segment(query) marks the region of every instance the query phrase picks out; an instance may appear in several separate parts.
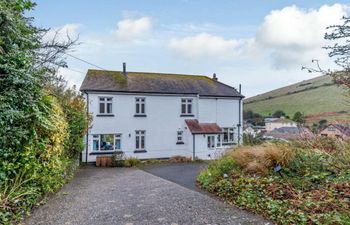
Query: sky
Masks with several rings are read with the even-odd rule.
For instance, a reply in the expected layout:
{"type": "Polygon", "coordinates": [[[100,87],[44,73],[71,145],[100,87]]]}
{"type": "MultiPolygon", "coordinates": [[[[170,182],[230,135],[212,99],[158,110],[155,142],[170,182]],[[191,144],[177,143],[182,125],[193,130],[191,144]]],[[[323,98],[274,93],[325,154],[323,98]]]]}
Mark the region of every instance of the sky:
{"type": "Polygon", "coordinates": [[[327,26],[342,23],[341,18],[350,14],[350,3],[346,1],[331,1],[311,0],[305,1],[245,0],[222,0],[218,1],[202,0],[94,0],[68,0],[52,1],[36,0],[37,6],[27,15],[34,17],[34,25],[51,29],[45,38],[50,39],[58,31],[58,39],[64,41],[68,35],[73,39],[78,37],[79,44],[68,53],[95,65],[90,65],[67,55],[68,68],[59,71],[67,80],[69,85],[80,86],[88,69],[92,69],[97,67],[108,70],[122,70],[122,63],[126,62],[128,71],[133,71],[206,75],[211,77],[214,72],[220,81],[236,88],[241,83],[243,94],[248,97],[320,75],[301,70],[302,66],[313,66],[311,59],[318,59],[322,68],[337,68],[322,47],[331,44],[323,39],[327,26]]]}

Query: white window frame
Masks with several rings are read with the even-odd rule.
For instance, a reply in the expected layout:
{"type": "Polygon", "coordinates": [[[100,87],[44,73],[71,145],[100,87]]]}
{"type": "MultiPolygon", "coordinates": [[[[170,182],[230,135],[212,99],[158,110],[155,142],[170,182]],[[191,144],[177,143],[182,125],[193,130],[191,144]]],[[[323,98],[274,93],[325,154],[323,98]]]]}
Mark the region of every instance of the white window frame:
{"type": "Polygon", "coordinates": [[[193,98],[181,98],[181,115],[193,115],[193,98]],[[185,107],[185,111],[183,111],[183,106],[185,107]]]}
{"type": "Polygon", "coordinates": [[[223,128],[223,132],[222,143],[225,144],[232,144],[236,143],[233,141],[235,141],[234,132],[234,128],[232,127],[225,127],[223,128]],[[227,135],[227,140],[224,139],[224,136],[227,135]],[[230,139],[230,138],[232,134],[232,139],[230,139]]]}
{"type": "Polygon", "coordinates": [[[99,96],[98,99],[99,99],[98,110],[99,114],[106,115],[113,114],[113,97],[107,96],[99,96]],[[111,104],[110,111],[109,113],[108,111],[108,104],[111,104]],[[101,104],[103,104],[103,106],[104,112],[101,112],[101,104]]]}
{"type": "Polygon", "coordinates": [[[136,130],[135,133],[135,150],[145,150],[146,146],[146,131],[144,130],[136,130]],[[142,139],[143,141],[143,148],[142,145],[142,139]]]}
{"type": "Polygon", "coordinates": [[[95,134],[91,136],[93,137],[92,140],[93,144],[92,145],[92,151],[95,152],[115,151],[122,151],[122,134],[118,133],[116,134],[95,134]],[[114,135],[113,139],[113,143],[112,150],[105,150],[101,149],[101,141],[102,135],[114,135]],[[115,149],[116,145],[116,140],[119,140],[120,142],[120,147],[119,149],[115,149]],[[94,141],[98,141],[98,149],[94,150],[94,141]]]}
{"type": "Polygon", "coordinates": [[[216,145],[216,135],[207,135],[207,148],[211,149],[215,149],[216,145]]]}
{"type": "Polygon", "coordinates": [[[138,115],[145,115],[146,113],[146,98],[144,97],[136,97],[135,100],[135,114],[138,115]],[[139,110],[139,112],[136,111],[139,110]]]}
{"type": "Polygon", "coordinates": [[[178,130],[177,133],[177,143],[184,143],[183,138],[183,131],[182,130],[178,130]]]}
{"type": "Polygon", "coordinates": [[[218,147],[218,148],[222,147],[223,135],[219,134],[218,134],[216,138],[216,147],[218,147]]]}

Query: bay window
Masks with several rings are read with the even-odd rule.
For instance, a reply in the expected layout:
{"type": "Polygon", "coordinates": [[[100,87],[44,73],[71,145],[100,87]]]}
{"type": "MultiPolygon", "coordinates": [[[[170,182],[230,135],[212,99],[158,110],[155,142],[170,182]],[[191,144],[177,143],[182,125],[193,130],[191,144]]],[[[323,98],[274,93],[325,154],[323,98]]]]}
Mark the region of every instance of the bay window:
{"type": "Polygon", "coordinates": [[[121,134],[103,134],[99,135],[93,135],[93,151],[111,151],[115,150],[120,151],[121,149],[121,134]]]}
{"type": "Polygon", "coordinates": [[[225,146],[226,145],[234,144],[234,128],[232,127],[225,127],[227,128],[223,128],[223,138],[222,142],[225,146]]]}

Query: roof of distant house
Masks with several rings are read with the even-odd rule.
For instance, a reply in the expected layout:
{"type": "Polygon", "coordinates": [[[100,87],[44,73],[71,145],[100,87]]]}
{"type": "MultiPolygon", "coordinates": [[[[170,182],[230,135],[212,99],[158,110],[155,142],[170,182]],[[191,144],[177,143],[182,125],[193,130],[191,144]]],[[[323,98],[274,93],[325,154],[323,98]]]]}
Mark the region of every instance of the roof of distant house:
{"type": "Polygon", "coordinates": [[[350,127],[348,126],[347,126],[340,124],[331,124],[329,125],[320,132],[320,133],[331,126],[335,127],[337,129],[345,135],[348,136],[350,136],[350,127]]]}
{"type": "Polygon", "coordinates": [[[280,117],[282,118],[278,118],[273,120],[265,121],[265,123],[297,123],[292,120],[286,118],[280,117]]]}
{"type": "Polygon", "coordinates": [[[215,134],[222,133],[222,128],[215,123],[199,123],[197,119],[189,119],[185,121],[192,134],[215,134]]]}
{"type": "Polygon", "coordinates": [[[294,140],[302,138],[311,138],[315,135],[308,129],[303,127],[280,127],[282,128],[277,128],[265,134],[265,136],[271,136],[275,138],[277,138],[289,140],[294,140]]]}
{"type": "Polygon", "coordinates": [[[243,96],[234,88],[211,78],[206,76],[196,75],[172,74],[155,73],[135,72],[127,72],[126,75],[120,71],[93,70],[89,69],[80,88],[81,91],[95,91],[118,92],[147,93],[178,94],[197,94],[201,96],[226,97],[236,97],[243,98],[243,96]]]}

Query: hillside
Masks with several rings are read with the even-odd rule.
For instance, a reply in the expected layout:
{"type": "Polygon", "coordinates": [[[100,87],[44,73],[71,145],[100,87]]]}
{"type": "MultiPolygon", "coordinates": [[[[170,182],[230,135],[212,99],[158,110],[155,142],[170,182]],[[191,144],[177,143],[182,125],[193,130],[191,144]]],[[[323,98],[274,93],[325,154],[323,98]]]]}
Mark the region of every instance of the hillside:
{"type": "Polygon", "coordinates": [[[266,116],[271,114],[277,110],[282,110],[287,113],[287,115],[291,116],[298,111],[302,112],[307,116],[308,122],[316,122],[322,119],[327,119],[328,121],[341,120],[350,120],[350,98],[345,96],[345,90],[333,83],[331,77],[325,75],[284,87],[249,98],[244,101],[244,110],[252,110],[266,116]]]}

